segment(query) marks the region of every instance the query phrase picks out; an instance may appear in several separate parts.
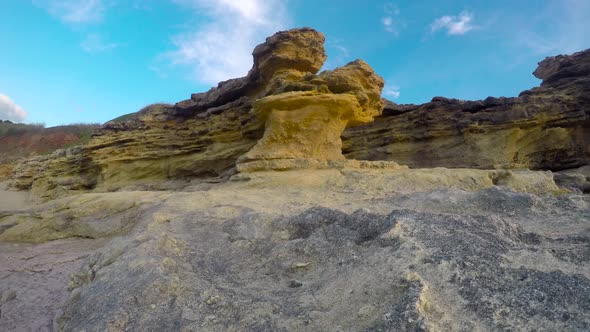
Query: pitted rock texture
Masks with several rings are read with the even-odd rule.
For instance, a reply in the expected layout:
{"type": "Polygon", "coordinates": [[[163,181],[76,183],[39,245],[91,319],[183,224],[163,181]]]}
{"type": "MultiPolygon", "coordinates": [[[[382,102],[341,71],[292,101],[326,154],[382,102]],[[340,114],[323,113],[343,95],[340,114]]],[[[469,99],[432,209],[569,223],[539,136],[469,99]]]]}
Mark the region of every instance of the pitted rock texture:
{"type": "Polygon", "coordinates": [[[176,197],[153,209],[153,218],[145,218],[127,238],[114,240],[104,249],[87,260],[85,266],[71,278],[72,294],[61,314],[55,318],[59,330],[119,330],[290,331],[407,331],[586,330],[590,328],[590,279],[587,225],[579,222],[588,219],[589,195],[539,196],[512,192],[501,187],[478,192],[446,190],[383,197],[362,203],[367,208],[346,213],[336,209],[319,206],[278,215],[264,212],[265,208],[249,203],[255,193],[234,193],[231,205],[217,205],[213,201],[204,209],[180,208],[188,198],[176,197]]]}
{"type": "Polygon", "coordinates": [[[299,171],[238,173],[228,182],[176,192],[154,192],[136,191],[82,194],[15,211],[0,211],[0,330],[105,331],[143,330],[218,331],[404,331],[587,330],[590,319],[588,291],[590,275],[589,237],[590,195],[558,192],[550,172],[459,169],[409,169],[386,162],[377,163],[337,161],[342,167],[299,171]]]}
{"type": "Polygon", "coordinates": [[[590,163],[590,49],[568,56],[549,57],[540,63],[535,75],[544,81],[540,87],[525,91],[515,98],[490,98],[480,101],[466,101],[436,97],[431,102],[421,105],[398,105],[387,101],[382,116],[369,124],[347,129],[343,136],[343,152],[347,158],[371,160],[392,160],[411,167],[521,168],[559,170],[579,167],[590,163]]]}

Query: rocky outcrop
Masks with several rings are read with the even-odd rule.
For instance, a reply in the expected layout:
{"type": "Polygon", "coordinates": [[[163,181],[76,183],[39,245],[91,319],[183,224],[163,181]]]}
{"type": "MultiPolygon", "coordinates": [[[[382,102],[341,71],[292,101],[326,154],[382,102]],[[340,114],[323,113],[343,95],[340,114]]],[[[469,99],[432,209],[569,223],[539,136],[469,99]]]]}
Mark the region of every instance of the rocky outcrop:
{"type": "Polygon", "coordinates": [[[78,187],[84,188],[86,183],[93,183],[91,187],[99,186],[109,191],[139,182],[154,182],[163,180],[196,177],[217,177],[233,167],[237,158],[245,153],[262,137],[264,126],[250,110],[253,101],[281,87],[282,77],[267,77],[275,69],[293,66],[296,59],[300,60],[298,67],[303,75],[306,70],[318,71],[325,58],[323,47],[324,36],[312,29],[299,29],[276,34],[254,50],[254,66],[246,77],[222,82],[208,92],[192,95],[190,99],[173,105],[152,105],[119,121],[108,122],[98,131],[71,164],[72,160],[63,157],[51,158],[50,164],[41,160],[30,160],[19,166],[16,172],[14,186],[21,189],[31,188],[35,191],[44,192],[46,197],[59,197],[62,192],[72,190],[54,181],[55,174],[68,174],[74,171],[85,179],[78,187]],[[86,160],[92,172],[76,170],[76,160],[86,160]],[[288,51],[296,48],[305,50],[296,54],[288,51]]]}
{"type": "Polygon", "coordinates": [[[244,172],[272,169],[280,170],[305,168],[348,167],[340,162],[342,158],[373,161],[392,161],[391,169],[400,164],[412,167],[436,167],[498,169],[530,168],[555,171],[588,165],[590,152],[590,51],[549,58],[540,63],[535,75],[544,80],[541,86],[524,92],[513,98],[490,98],[480,101],[465,101],[436,97],[424,105],[398,105],[380,98],[383,81],[365,62],[358,60],[336,70],[317,73],[326,59],[323,35],[309,27],[279,32],[254,49],[252,67],[247,76],[222,82],[216,87],[173,105],[152,105],[135,114],[106,123],[86,145],[73,154],[61,151],[51,156],[32,159],[16,167],[13,186],[20,189],[32,188],[35,196],[45,200],[87,190],[113,191],[123,188],[138,188],[137,184],[206,178],[210,181],[221,181],[237,171],[244,172]]]}
{"type": "Polygon", "coordinates": [[[480,101],[466,101],[436,97],[431,102],[421,105],[398,105],[387,101],[382,117],[377,117],[373,123],[345,130],[343,137],[343,152],[347,158],[371,160],[391,160],[413,167],[521,168],[559,170],[578,167],[590,163],[590,49],[568,56],[550,57],[541,62],[534,74],[543,81],[540,87],[525,91],[515,98],[490,98],[480,101]]]}
{"type": "Polygon", "coordinates": [[[240,158],[239,163],[281,159],[307,159],[330,160],[344,159],[340,136],[347,126],[371,122],[375,116],[379,115],[383,107],[380,95],[384,84],[383,79],[374,73],[370,66],[360,59],[333,71],[327,71],[317,76],[308,75],[302,83],[305,91],[291,91],[265,97],[255,101],[252,111],[265,122],[265,134],[253,148],[240,158]]]}
{"type": "MultiPolygon", "coordinates": [[[[4,121],[0,120],[0,181],[8,180],[12,178],[15,166],[24,160],[38,156],[42,156],[50,154],[59,149],[63,149],[69,147],[82,145],[86,143],[95,129],[99,128],[99,124],[78,124],[46,128],[42,125],[34,124],[15,124],[9,121],[4,121]]],[[[25,178],[21,181],[27,181],[25,178]]]]}
{"type": "MultiPolygon", "coordinates": [[[[316,75],[326,59],[323,35],[309,27],[279,32],[254,49],[253,56],[254,64],[246,77],[222,82],[215,88],[173,105],[152,105],[134,115],[105,124],[74,159],[54,156],[49,160],[32,160],[18,167],[14,186],[21,189],[30,188],[49,197],[59,197],[62,192],[97,187],[107,190],[119,189],[136,183],[200,177],[221,177],[236,165],[236,160],[242,155],[241,162],[252,162],[279,159],[306,159],[329,160],[342,159],[340,136],[345,127],[369,122],[382,111],[383,105],[380,95],[384,82],[364,61],[357,60],[341,68],[316,75]],[[79,167],[81,159],[88,171],[79,167]],[[65,186],[61,180],[65,175],[68,181],[65,186]],[[80,175],[72,178],[71,173],[80,175]]],[[[266,168],[265,162],[240,169],[266,168]]]]}
{"type": "Polygon", "coordinates": [[[27,204],[27,195],[8,195],[0,183],[0,279],[0,330],[114,331],[141,330],[220,331],[480,331],[590,330],[590,228],[590,195],[585,195],[590,177],[588,166],[556,172],[523,170],[458,168],[409,168],[390,160],[401,160],[413,166],[431,163],[437,166],[566,168],[587,162],[588,76],[584,71],[587,53],[546,59],[536,73],[545,80],[542,85],[515,98],[491,98],[473,103],[437,97],[423,106],[387,104],[382,116],[381,79],[360,59],[338,69],[316,74],[325,59],[322,34],[306,28],[279,32],[254,49],[254,65],[246,77],[220,83],[218,87],[175,105],[155,105],[103,125],[88,144],[33,158],[17,167],[14,185],[50,202],[36,205],[27,204]],[[146,191],[138,182],[173,184],[173,179],[180,179],[183,191],[146,191]],[[404,154],[402,142],[419,150],[404,154]],[[183,180],[208,177],[207,183],[183,180]],[[343,159],[342,150],[349,157],[384,160],[343,159]]]}

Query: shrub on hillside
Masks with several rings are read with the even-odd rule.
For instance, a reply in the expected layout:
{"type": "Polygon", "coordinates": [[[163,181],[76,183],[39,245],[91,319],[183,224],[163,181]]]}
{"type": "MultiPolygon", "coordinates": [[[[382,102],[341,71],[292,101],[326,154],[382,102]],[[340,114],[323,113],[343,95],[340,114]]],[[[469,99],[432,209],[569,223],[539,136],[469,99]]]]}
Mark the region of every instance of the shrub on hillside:
{"type": "Polygon", "coordinates": [[[9,121],[2,121],[0,124],[0,136],[9,135],[19,135],[27,133],[39,133],[45,129],[45,125],[41,123],[31,124],[13,123],[9,121]]]}
{"type": "Polygon", "coordinates": [[[173,104],[165,103],[154,103],[143,107],[137,112],[130,113],[120,116],[109,121],[106,123],[110,122],[119,123],[134,119],[137,115],[142,114],[143,114],[154,111],[160,111],[162,108],[167,107],[171,107],[172,105],[173,104]]]}

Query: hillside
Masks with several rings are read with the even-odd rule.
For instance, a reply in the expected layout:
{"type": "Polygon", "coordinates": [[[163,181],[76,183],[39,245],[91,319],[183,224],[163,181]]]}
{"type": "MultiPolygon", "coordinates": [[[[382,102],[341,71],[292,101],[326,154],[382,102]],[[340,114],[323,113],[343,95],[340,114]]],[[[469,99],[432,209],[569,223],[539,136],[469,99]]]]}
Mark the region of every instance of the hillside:
{"type": "Polygon", "coordinates": [[[42,154],[48,154],[58,149],[83,144],[89,141],[92,133],[95,129],[99,128],[99,124],[81,124],[69,125],[46,128],[42,125],[30,124],[16,124],[9,121],[0,121],[0,179],[6,179],[10,174],[15,163],[27,157],[42,154]]]}

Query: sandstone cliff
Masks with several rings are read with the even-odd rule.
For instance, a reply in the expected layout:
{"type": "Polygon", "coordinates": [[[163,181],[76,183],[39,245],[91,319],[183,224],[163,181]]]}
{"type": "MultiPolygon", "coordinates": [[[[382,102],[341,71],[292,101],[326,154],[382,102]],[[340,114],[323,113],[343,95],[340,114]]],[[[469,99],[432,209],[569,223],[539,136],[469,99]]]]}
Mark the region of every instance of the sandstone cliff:
{"type": "Polygon", "coordinates": [[[192,179],[206,178],[210,181],[219,181],[234,173],[236,168],[240,171],[334,166],[334,161],[348,159],[395,162],[412,167],[439,167],[497,169],[529,168],[555,171],[588,165],[590,149],[590,50],[567,56],[550,57],[541,62],[534,74],[543,80],[541,86],[524,92],[513,98],[488,98],[482,101],[464,101],[436,97],[425,105],[397,105],[379,98],[384,81],[365,62],[358,60],[336,70],[317,73],[325,61],[324,36],[313,29],[304,28],[280,32],[270,37],[253,51],[253,67],[245,77],[222,82],[216,87],[173,105],[153,105],[123,120],[107,122],[84,147],[30,160],[16,167],[14,188],[29,189],[44,200],[61,196],[77,190],[117,190],[151,182],[152,188],[168,188],[161,183],[172,180],[188,182],[192,179]]]}
{"type": "Polygon", "coordinates": [[[306,28],[276,33],[254,50],[254,66],[246,77],[220,83],[218,87],[175,105],[156,105],[104,125],[86,145],[35,157],[18,166],[14,186],[31,189],[33,196],[47,202],[31,205],[25,193],[7,192],[0,186],[0,330],[83,331],[466,331],[590,331],[590,196],[581,192],[590,186],[590,166],[559,172],[504,169],[440,168],[411,168],[386,159],[398,160],[417,167],[429,163],[437,166],[567,168],[587,163],[588,107],[588,52],[547,59],[536,73],[545,83],[517,97],[468,102],[438,98],[423,106],[389,104],[379,97],[384,81],[361,59],[332,71],[317,73],[325,59],[322,34],[306,28]],[[422,149],[408,153],[403,144],[422,149]]]}
{"type": "Polygon", "coordinates": [[[47,158],[36,158],[17,167],[13,186],[20,189],[32,189],[36,196],[46,199],[58,197],[73,190],[86,190],[98,187],[104,190],[116,190],[133,184],[179,179],[222,177],[235,166],[239,156],[244,164],[242,169],[274,168],[276,164],[265,164],[270,160],[314,159],[323,160],[342,159],[340,135],[346,127],[369,122],[382,111],[381,90],[385,82],[363,60],[356,60],[343,67],[317,74],[326,59],[323,34],[309,28],[278,32],[253,50],[254,65],[246,77],[225,81],[205,93],[193,94],[189,100],[182,101],[174,105],[154,105],[120,121],[112,121],[105,124],[84,147],[75,151],[60,151],[47,158]]]}
{"type": "Polygon", "coordinates": [[[466,101],[436,97],[431,102],[421,105],[398,105],[387,101],[383,114],[372,123],[345,130],[343,152],[347,158],[371,160],[391,160],[412,167],[522,168],[560,170],[582,166],[590,163],[590,49],[568,56],[550,57],[541,62],[534,74],[543,81],[540,87],[525,91],[515,98],[490,98],[480,101],[466,101]]]}

